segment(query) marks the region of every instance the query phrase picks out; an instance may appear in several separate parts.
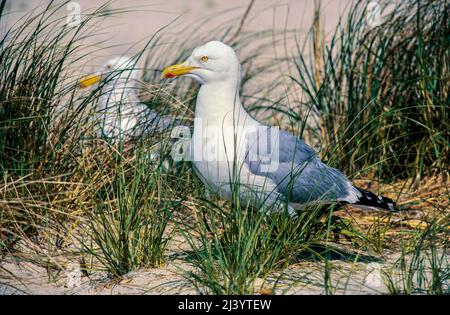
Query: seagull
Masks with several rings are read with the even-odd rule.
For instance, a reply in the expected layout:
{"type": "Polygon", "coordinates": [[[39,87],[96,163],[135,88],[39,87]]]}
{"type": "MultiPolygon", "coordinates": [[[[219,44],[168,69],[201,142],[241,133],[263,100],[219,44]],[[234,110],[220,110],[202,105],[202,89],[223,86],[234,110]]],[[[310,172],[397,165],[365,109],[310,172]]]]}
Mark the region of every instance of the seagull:
{"type": "Polygon", "coordinates": [[[239,94],[241,75],[241,66],[237,55],[231,47],[219,41],[211,41],[195,49],[185,62],[166,67],[162,73],[162,78],[172,78],[182,76],[193,78],[201,84],[196,101],[194,128],[190,150],[190,157],[195,171],[204,183],[223,198],[231,201],[235,195],[242,204],[274,212],[285,208],[293,217],[300,210],[311,204],[323,204],[333,202],[378,208],[395,212],[395,202],[389,198],[376,195],[370,192],[354,186],[342,172],[323,163],[312,148],[291,133],[260,123],[249,115],[241,103],[239,94]]]}
{"type": "Polygon", "coordinates": [[[97,132],[98,136],[113,142],[119,138],[125,141],[135,139],[144,134],[149,134],[153,132],[162,132],[166,130],[174,124],[174,120],[167,117],[163,117],[141,102],[138,97],[140,73],[136,67],[136,59],[128,56],[121,56],[110,59],[93,74],[83,77],[79,82],[79,87],[83,89],[91,86],[97,84],[100,94],[95,107],[96,115],[98,126],[97,132]]]}

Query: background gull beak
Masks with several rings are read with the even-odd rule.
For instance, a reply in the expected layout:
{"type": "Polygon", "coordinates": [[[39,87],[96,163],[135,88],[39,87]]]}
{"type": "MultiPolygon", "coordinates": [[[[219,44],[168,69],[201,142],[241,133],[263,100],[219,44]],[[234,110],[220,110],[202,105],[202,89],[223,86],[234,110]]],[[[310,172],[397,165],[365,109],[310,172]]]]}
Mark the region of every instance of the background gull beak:
{"type": "Polygon", "coordinates": [[[97,73],[98,74],[94,74],[86,76],[81,79],[79,83],[79,87],[82,88],[86,88],[93,85],[101,80],[101,75],[97,73]]]}

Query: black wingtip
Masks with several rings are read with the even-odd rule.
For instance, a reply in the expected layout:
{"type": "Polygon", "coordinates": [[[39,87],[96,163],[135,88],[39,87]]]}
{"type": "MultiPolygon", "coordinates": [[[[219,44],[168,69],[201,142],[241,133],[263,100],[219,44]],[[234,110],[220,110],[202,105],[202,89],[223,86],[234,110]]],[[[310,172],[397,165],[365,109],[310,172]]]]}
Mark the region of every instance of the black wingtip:
{"type": "Polygon", "coordinates": [[[398,212],[398,210],[394,201],[388,197],[378,196],[369,191],[356,187],[355,187],[361,194],[361,195],[358,200],[355,204],[359,205],[379,208],[392,212],[398,212]]]}

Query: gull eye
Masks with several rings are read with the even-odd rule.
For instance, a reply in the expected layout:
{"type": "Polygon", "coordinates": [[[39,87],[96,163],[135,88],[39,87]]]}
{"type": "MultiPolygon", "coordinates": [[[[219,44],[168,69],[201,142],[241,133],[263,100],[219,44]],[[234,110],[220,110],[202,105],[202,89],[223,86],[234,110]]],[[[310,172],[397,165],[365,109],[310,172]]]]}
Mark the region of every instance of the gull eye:
{"type": "Polygon", "coordinates": [[[202,56],[200,59],[201,62],[205,63],[209,60],[208,56],[202,56]]]}
{"type": "Polygon", "coordinates": [[[112,67],[113,66],[109,64],[105,67],[108,69],[111,69],[112,67]]]}

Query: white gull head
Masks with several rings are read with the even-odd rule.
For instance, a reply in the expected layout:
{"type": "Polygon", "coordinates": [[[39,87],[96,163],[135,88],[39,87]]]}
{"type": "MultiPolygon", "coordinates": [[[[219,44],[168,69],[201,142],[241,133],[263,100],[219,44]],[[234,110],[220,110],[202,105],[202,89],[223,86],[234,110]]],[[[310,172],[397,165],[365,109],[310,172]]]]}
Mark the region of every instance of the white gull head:
{"type": "Polygon", "coordinates": [[[115,57],[109,60],[99,67],[95,73],[86,76],[80,80],[79,86],[82,88],[86,88],[100,82],[107,84],[111,83],[115,85],[119,83],[125,83],[129,81],[135,81],[139,79],[139,72],[135,65],[135,59],[131,57],[127,56],[118,56],[120,57],[115,57]]]}
{"type": "Polygon", "coordinates": [[[226,81],[234,81],[239,80],[240,74],[240,65],[239,60],[234,50],[229,46],[219,41],[211,41],[201,46],[196,48],[185,62],[167,67],[163,72],[163,77],[168,78],[179,76],[187,76],[193,78],[202,84],[209,84],[218,82],[222,83],[226,81]]]}
{"type": "Polygon", "coordinates": [[[105,63],[102,66],[99,70],[105,77],[110,75],[116,78],[121,78],[129,80],[137,80],[139,77],[139,71],[135,64],[136,62],[134,58],[127,56],[119,56],[121,57],[116,57],[109,60],[105,63]]]}

